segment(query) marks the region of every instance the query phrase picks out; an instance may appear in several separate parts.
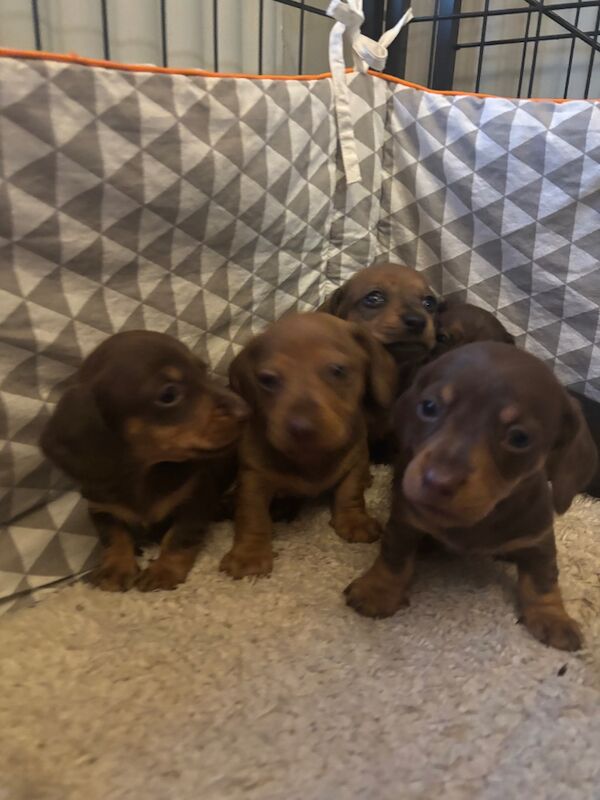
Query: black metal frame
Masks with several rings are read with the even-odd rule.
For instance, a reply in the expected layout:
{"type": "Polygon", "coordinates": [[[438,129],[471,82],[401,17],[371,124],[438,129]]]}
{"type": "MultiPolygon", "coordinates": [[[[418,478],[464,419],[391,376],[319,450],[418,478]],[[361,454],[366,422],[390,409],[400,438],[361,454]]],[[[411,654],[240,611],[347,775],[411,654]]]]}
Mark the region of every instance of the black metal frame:
{"type": "MultiPolygon", "coordinates": [[[[415,17],[411,25],[422,23],[432,23],[432,42],[428,86],[434,89],[445,90],[454,88],[454,69],[456,53],[460,49],[479,48],[476,73],[472,90],[480,91],[484,54],[487,48],[513,44],[523,44],[522,55],[515,96],[522,97],[529,44],[533,47],[526,97],[532,97],[539,43],[547,41],[571,40],[571,47],[567,63],[563,97],[568,97],[575,45],[579,41],[591,49],[583,98],[588,97],[596,52],[600,52],[600,0],[573,0],[545,5],[543,0],[520,0],[521,6],[499,9],[490,9],[490,0],[482,0],[483,6],[480,11],[461,12],[461,0],[436,0],[436,9],[433,15],[415,17]],[[524,15],[526,19],[524,36],[502,39],[486,39],[488,18],[507,15],[524,15]],[[481,35],[478,41],[459,41],[460,21],[468,18],[481,19],[481,35]],[[584,8],[596,8],[597,12],[594,30],[586,32],[579,27],[580,12],[584,8]],[[542,35],[541,30],[543,19],[547,19],[568,32],[542,35]],[[563,18],[557,11],[576,11],[574,24],[563,18]],[[530,35],[531,23],[535,15],[536,31],[534,35],[530,35]]],[[[404,77],[404,69],[396,70],[390,68],[390,64],[405,64],[406,40],[399,38],[391,47],[387,71],[399,77],[404,77]],[[393,51],[404,49],[404,58],[393,51]]]]}
{"type": "MultiPolygon", "coordinates": [[[[435,14],[415,17],[410,26],[427,23],[432,29],[430,58],[427,84],[432,89],[447,90],[454,88],[454,71],[456,55],[459,49],[478,48],[477,68],[472,87],[462,87],[480,91],[484,54],[489,48],[522,43],[522,55],[515,96],[522,97],[530,44],[532,52],[526,96],[530,97],[533,91],[539,44],[548,41],[571,40],[571,45],[567,63],[563,96],[567,98],[570,86],[575,46],[578,41],[591,48],[583,98],[588,98],[596,53],[600,52],[600,0],[571,0],[545,5],[545,0],[515,0],[516,5],[510,8],[496,9],[490,8],[490,0],[482,0],[482,10],[465,12],[461,11],[461,0],[435,0],[435,14]],[[492,16],[523,15],[525,19],[524,36],[502,39],[486,39],[488,21],[492,16]],[[470,18],[481,19],[481,35],[478,41],[459,41],[460,21],[470,18]],[[580,13],[583,8],[597,8],[594,30],[586,32],[579,27],[580,13]],[[548,19],[566,32],[541,35],[543,19],[548,19]],[[574,24],[560,15],[559,11],[575,11],[574,24]],[[535,17],[535,34],[530,32],[535,17]]],[[[364,0],[365,21],[362,31],[372,38],[378,38],[385,29],[392,26],[411,4],[411,0],[364,0]]],[[[401,78],[405,76],[407,51],[409,46],[409,29],[405,28],[390,48],[385,72],[401,78]]],[[[272,0],[277,3],[297,9],[299,13],[298,72],[303,72],[305,14],[326,15],[326,11],[303,0],[272,0]]],[[[167,0],[159,0],[162,55],[162,64],[168,67],[168,23],[167,0]]],[[[107,0],[99,0],[104,58],[110,61],[110,39],[107,0]]],[[[213,69],[219,71],[219,23],[218,0],[213,0],[213,69]]],[[[43,49],[38,0],[31,0],[32,23],[36,50],[43,49]]],[[[258,72],[263,72],[263,37],[265,6],[264,0],[259,0],[259,39],[258,72]]]]}

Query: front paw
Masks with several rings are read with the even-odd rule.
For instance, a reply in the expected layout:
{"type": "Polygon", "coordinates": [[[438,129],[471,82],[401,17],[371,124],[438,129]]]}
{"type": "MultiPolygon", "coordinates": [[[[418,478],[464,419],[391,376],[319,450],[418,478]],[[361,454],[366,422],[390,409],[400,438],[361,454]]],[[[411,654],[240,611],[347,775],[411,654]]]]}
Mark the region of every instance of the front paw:
{"type": "Polygon", "coordinates": [[[89,579],[94,586],[103,591],[114,592],[123,592],[129,590],[135,582],[140,569],[135,562],[135,561],[125,565],[120,563],[108,564],[102,564],[98,567],[90,574],[89,579]]]}
{"type": "Polygon", "coordinates": [[[368,572],[348,585],[344,591],[347,605],[362,615],[370,617],[379,618],[392,616],[401,608],[409,604],[408,598],[403,587],[391,587],[373,579],[370,574],[368,572]]]}
{"type": "Polygon", "coordinates": [[[273,553],[270,547],[260,548],[237,548],[235,547],[222,558],[219,569],[227,573],[236,580],[248,576],[265,576],[271,573],[273,565],[273,553]]]}
{"type": "Polygon", "coordinates": [[[344,517],[339,517],[332,521],[332,526],[338,535],[347,542],[354,543],[368,543],[376,541],[380,538],[382,532],[382,528],[377,520],[365,514],[357,514],[344,517]]]}
{"type": "Polygon", "coordinates": [[[583,642],[583,635],[577,622],[563,612],[545,608],[529,608],[524,612],[523,621],[527,629],[534,637],[547,646],[566,651],[575,651],[581,649],[583,642]]]}
{"type": "Polygon", "coordinates": [[[147,568],[143,570],[137,579],[136,584],[136,588],[142,592],[148,592],[162,590],[173,590],[186,580],[187,574],[175,569],[170,565],[161,562],[160,557],[150,563],[147,568]]]}

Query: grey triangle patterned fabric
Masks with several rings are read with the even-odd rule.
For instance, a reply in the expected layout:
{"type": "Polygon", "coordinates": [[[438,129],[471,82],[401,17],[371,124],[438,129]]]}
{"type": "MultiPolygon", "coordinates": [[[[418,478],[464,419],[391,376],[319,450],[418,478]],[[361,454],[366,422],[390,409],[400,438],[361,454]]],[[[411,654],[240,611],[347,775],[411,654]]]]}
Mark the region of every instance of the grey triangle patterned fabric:
{"type": "Polygon", "coordinates": [[[98,547],[79,496],[65,478],[43,462],[37,447],[38,435],[65,383],[84,356],[112,332],[140,327],[167,332],[181,339],[223,376],[233,355],[251,335],[289,309],[310,310],[356,270],[377,259],[397,260],[422,269],[438,292],[457,295],[493,311],[526,348],[551,363],[562,382],[600,400],[600,106],[590,101],[553,102],[440,95],[357,73],[349,79],[362,183],[347,185],[340,166],[331,80],[288,80],[203,77],[107,69],[60,62],[2,57],[0,61],[0,426],[2,454],[0,470],[0,608],[22,604],[26,593],[94,567],[98,547]]]}

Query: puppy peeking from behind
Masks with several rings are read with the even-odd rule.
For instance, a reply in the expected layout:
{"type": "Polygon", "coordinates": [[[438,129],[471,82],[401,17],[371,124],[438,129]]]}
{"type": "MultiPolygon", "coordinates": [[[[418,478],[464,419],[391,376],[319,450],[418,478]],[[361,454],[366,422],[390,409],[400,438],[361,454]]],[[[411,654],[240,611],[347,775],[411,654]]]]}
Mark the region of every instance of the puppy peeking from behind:
{"type": "Polygon", "coordinates": [[[126,591],[135,583],[140,590],[171,589],[185,580],[197,556],[203,530],[216,513],[221,496],[235,477],[235,445],[249,411],[243,400],[228,390],[219,387],[209,379],[205,365],[182,344],[167,335],[147,330],[118,333],[101,344],[84,362],[58,404],[41,437],[40,444],[45,455],[79,484],[102,544],[101,563],[90,578],[99,588],[110,591],[126,591]],[[161,541],[159,556],[141,573],[135,557],[136,544],[145,537],[161,541]]]}
{"type": "MultiPolygon", "coordinates": [[[[328,297],[318,310],[366,327],[392,356],[398,368],[413,368],[423,362],[436,344],[435,316],[438,301],[436,296],[421,273],[409,267],[392,263],[380,263],[361,269],[328,297]]],[[[400,392],[405,388],[399,385],[400,392]]]]}
{"type": "Polygon", "coordinates": [[[463,345],[476,342],[493,341],[515,345],[515,339],[504,327],[500,321],[491,313],[475,305],[448,300],[444,300],[438,306],[435,318],[436,338],[436,344],[431,354],[431,359],[435,358],[450,350],[463,345]]]}
{"type": "Polygon", "coordinates": [[[239,465],[233,548],[223,558],[220,568],[235,578],[271,573],[273,563],[271,503],[278,496],[315,497],[329,490],[333,492],[331,525],[339,536],[350,542],[369,542],[379,538],[380,526],[365,510],[364,491],[369,479],[365,408],[390,408],[395,392],[395,377],[391,357],[367,331],[356,325],[322,313],[288,314],[256,336],[235,358],[230,367],[230,385],[249,403],[253,413],[244,430],[239,450],[239,465]]]}
{"type": "MultiPolygon", "coordinates": [[[[391,367],[396,374],[396,391],[399,395],[408,388],[420,366],[428,359],[436,344],[435,314],[439,300],[421,273],[414,269],[396,263],[380,263],[363,268],[330,295],[318,310],[357,324],[369,331],[385,348],[392,357],[391,367]]],[[[391,459],[390,442],[389,414],[369,411],[367,421],[371,460],[387,462],[391,459]]]]}
{"type": "Polygon", "coordinates": [[[383,534],[380,555],[370,569],[346,588],[347,603],[363,615],[378,617],[390,616],[407,603],[419,540],[427,533],[447,547],[458,552],[509,556],[518,568],[518,594],[523,622],[533,636],[545,644],[564,650],[577,650],[582,644],[578,624],[566,614],[559,587],[552,512],[564,513],[592,478],[597,461],[596,448],[577,402],[571,398],[542,360],[507,344],[487,342],[464,345],[439,357],[420,371],[413,386],[397,401],[393,415],[398,444],[390,518],[383,534]]]}

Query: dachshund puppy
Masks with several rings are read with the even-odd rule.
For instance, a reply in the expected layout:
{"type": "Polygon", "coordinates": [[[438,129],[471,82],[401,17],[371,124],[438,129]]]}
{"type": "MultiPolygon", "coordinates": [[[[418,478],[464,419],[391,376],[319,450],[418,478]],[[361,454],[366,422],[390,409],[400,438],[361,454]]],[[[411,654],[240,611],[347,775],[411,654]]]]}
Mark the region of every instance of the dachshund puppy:
{"type": "MultiPolygon", "coordinates": [[[[480,341],[496,341],[515,345],[515,339],[490,312],[470,304],[445,301],[439,305],[436,315],[437,344],[430,357],[431,360],[450,350],[468,343],[480,341]]],[[[579,403],[585,419],[597,448],[600,448],[600,405],[589,398],[569,389],[569,393],[579,403]]],[[[600,498],[600,464],[585,491],[589,495],[600,498]]]]}
{"type": "Polygon", "coordinates": [[[351,542],[370,542],[380,537],[379,524],[366,513],[363,493],[369,477],[364,407],[390,407],[394,396],[394,377],[386,351],[364,329],[322,313],[288,314],[270,326],[247,345],[234,360],[230,368],[230,386],[246,400],[254,412],[243,433],[239,454],[240,462],[233,548],[223,558],[220,568],[235,578],[271,573],[273,563],[271,501],[278,496],[315,497],[333,489],[331,524],[339,536],[351,542]]]}
{"type": "MultiPolygon", "coordinates": [[[[419,367],[426,361],[436,344],[435,316],[438,300],[421,273],[409,267],[392,263],[380,263],[361,269],[339,288],[332,293],[318,310],[364,326],[382,344],[391,355],[395,363],[398,395],[409,387],[419,367]]],[[[391,433],[388,414],[375,414],[370,412],[367,421],[371,461],[389,463],[393,456],[390,440],[391,433]]]]}
{"type": "Polygon", "coordinates": [[[435,358],[451,349],[473,342],[492,341],[502,342],[515,345],[514,337],[509,333],[495,316],[484,309],[472,304],[444,301],[439,304],[435,317],[436,337],[436,344],[430,357],[435,358]]]}
{"type": "Polygon", "coordinates": [[[518,593],[523,622],[535,638],[548,645],[565,650],[578,650],[582,640],[578,624],[567,614],[559,591],[552,509],[561,514],[569,508],[575,494],[584,488],[593,475],[597,459],[596,449],[578,404],[572,400],[547,366],[532,355],[500,342],[471,343],[444,355],[422,369],[411,389],[397,402],[393,415],[400,448],[395,468],[391,514],[382,538],[381,553],[371,568],[346,588],[347,603],[363,615],[376,617],[392,615],[408,602],[408,589],[414,571],[416,546],[425,533],[457,552],[510,555],[518,569],[518,593]]]}
{"type": "Polygon", "coordinates": [[[229,391],[216,386],[207,376],[205,365],[183,345],[165,334],[146,331],[133,331],[116,334],[101,344],[84,362],[44,430],[39,445],[46,456],[79,484],[103,546],[101,562],[91,579],[101,590],[126,591],[136,582],[139,590],[171,589],[185,580],[195,560],[203,528],[216,512],[221,494],[235,476],[235,445],[249,411],[244,401],[229,391]],[[135,544],[147,533],[162,540],[159,556],[141,574],[135,559],[135,544]]]}
{"type": "Polygon", "coordinates": [[[319,310],[366,327],[374,337],[384,345],[398,365],[421,363],[435,345],[435,334],[434,316],[438,302],[436,296],[423,277],[417,270],[399,264],[384,263],[372,265],[360,270],[328,297],[319,310]]]}

